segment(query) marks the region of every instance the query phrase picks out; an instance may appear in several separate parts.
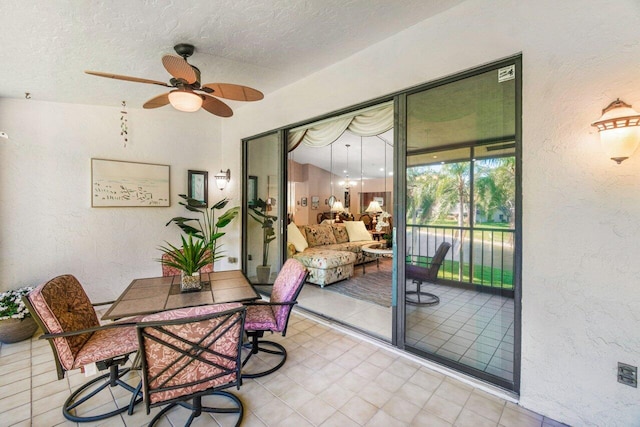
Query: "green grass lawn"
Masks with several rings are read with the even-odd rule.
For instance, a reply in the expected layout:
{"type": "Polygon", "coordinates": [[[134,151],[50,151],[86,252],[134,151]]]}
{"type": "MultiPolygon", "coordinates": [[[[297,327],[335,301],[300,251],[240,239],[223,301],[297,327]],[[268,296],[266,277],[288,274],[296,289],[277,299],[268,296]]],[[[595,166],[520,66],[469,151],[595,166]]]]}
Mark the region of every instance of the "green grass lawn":
{"type": "MultiPolygon", "coordinates": [[[[504,270],[496,268],[492,268],[487,266],[483,267],[475,267],[472,281],[469,272],[470,264],[463,264],[463,278],[459,281],[470,283],[504,289],[513,289],[513,272],[509,270],[504,270]],[[493,284],[491,281],[493,276],[493,284]]],[[[458,281],[458,275],[459,261],[453,261],[445,260],[439,272],[438,277],[443,279],[454,280],[458,281]]],[[[417,266],[418,265],[427,267],[431,259],[430,257],[424,257],[422,256],[418,258],[417,266]]],[[[407,256],[407,262],[410,262],[410,258],[407,256]]]]}

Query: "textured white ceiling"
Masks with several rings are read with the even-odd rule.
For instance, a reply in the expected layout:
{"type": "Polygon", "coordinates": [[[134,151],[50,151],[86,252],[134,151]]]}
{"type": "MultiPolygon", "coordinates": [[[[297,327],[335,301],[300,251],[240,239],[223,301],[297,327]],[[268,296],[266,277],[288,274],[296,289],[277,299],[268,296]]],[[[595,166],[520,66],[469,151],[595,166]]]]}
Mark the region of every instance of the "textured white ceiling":
{"type": "MultiPolygon", "coordinates": [[[[216,0],[186,1],[158,0],[109,0],[101,1],[79,0],[0,0],[0,97],[22,98],[27,91],[36,100],[115,106],[125,99],[132,108],[138,108],[148,99],[165,91],[158,86],[112,80],[83,74],[85,69],[165,81],[170,80],[160,61],[163,54],[174,53],[173,46],[178,43],[190,43],[196,45],[196,53],[188,60],[202,70],[202,83],[217,82],[235,83],[254,87],[268,94],[317,70],[328,66],[423,20],[458,4],[464,0],[216,0]]],[[[230,101],[232,107],[237,109],[242,103],[230,101]]]]}

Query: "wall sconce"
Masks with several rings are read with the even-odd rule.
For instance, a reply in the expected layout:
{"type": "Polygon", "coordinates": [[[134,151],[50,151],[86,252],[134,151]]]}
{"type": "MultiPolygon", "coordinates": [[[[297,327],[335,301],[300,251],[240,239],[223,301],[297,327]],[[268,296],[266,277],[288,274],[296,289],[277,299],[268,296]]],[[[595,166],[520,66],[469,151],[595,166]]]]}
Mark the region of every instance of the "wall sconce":
{"type": "Polygon", "coordinates": [[[227,169],[226,172],[222,170],[221,169],[220,173],[214,175],[217,187],[221,190],[225,190],[223,189],[227,186],[226,185],[230,180],[230,169],[227,169]]]}
{"type": "Polygon", "coordinates": [[[608,156],[619,164],[633,154],[640,142],[640,114],[631,107],[631,105],[625,103],[618,98],[602,110],[602,117],[591,125],[599,129],[601,143],[608,156]]]}

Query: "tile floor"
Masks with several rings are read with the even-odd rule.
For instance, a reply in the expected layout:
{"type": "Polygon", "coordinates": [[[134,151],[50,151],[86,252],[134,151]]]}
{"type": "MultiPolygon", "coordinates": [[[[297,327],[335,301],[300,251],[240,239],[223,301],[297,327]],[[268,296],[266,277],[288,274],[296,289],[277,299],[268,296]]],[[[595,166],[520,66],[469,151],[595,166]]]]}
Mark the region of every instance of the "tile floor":
{"type": "MultiPolygon", "coordinates": [[[[464,289],[427,283],[422,285],[422,291],[437,294],[441,302],[434,306],[407,305],[407,322],[406,341],[408,345],[446,358],[510,381],[513,381],[514,331],[514,306],[513,299],[464,289]]],[[[392,309],[366,301],[355,299],[335,292],[331,292],[311,284],[306,284],[303,288],[298,300],[301,307],[359,329],[387,341],[391,341],[392,327],[392,309]]],[[[408,281],[407,287],[415,290],[415,285],[408,281]]],[[[370,268],[368,274],[375,274],[375,268],[370,268]]]]}
{"type": "MultiPolygon", "coordinates": [[[[499,397],[485,386],[463,382],[441,373],[398,351],[305,315],[293,313],[286,338],[272,336],[287,347],[290,356],[284,367],[272,375],[257,380],[245,380],[239,394],[247,411],[242,426],[340,426],[461,426],[548,427],[562,425],[518,406],[507,396],[499,397]]],[[[51,351],[47,342],[35,339],[19,343],[0,345],[0,426],[39,426],[74,425],[63,418],[60,407],[71,391],[87,379],[76,370],[62,380],[57,380],[51,351]]],[[[138,406],[133,416],[117,416],[95,423],[85,423],[81,425],[126,426],[142,426],[150,419],[142,406],[138,406]]],[[[204,413],[193,425],[232,425],[234,420],[213,417],[204,413]]],[[[178,410],[160,424],[166,426],[184,425],[185,415],[178,410]]],[[[116,392],[115,397],[108,396],[95,406],[114,405],[114,400],[121,404],[127,398],[116,392]]]]}

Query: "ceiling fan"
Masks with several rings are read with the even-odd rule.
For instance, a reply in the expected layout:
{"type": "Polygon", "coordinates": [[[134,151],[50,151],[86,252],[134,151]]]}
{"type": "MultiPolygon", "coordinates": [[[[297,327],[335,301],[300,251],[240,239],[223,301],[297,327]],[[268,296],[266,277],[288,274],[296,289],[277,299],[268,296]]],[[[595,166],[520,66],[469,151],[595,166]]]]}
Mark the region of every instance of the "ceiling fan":
{"type": "Polygon", "coordinates": [[[208,83],[201,86],[200,77],[200,70],[187,62],[187,58],[191,56],[195,50],[194,46],[189,44],[179,44],[173,47],[179,56],[165,54],[162,58],[162,63],[168,73],[172,75],[169,84],[159,81],[94,71],[85,71],[87,74],[115,79],[156,85],[173,88],[170,92],[157,96],[144,103],[143,108],[148,109],[161,107],[170,104],[179,111],[194,112],[202,108],[210,113],[222,117],[230,117],[234,114],[229,106],[215,97],[241,101],[256,101],[264,98],[263,93],[255,89],[245,86],[226,83],[208,83]]]}

